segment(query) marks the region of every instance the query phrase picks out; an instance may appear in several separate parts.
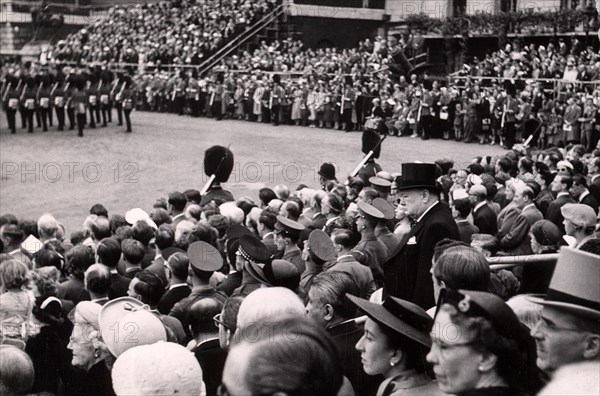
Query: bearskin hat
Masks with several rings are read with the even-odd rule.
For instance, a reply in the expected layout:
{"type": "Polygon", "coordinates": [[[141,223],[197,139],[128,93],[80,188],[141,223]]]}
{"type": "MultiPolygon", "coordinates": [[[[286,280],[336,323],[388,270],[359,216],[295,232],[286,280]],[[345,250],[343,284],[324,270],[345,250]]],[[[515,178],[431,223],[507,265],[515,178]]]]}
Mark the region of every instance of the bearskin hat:
{"type": "Polygon", "coordinates": [[[225,147],[216,145],[206,150],[204,158],[204,171],[206,175],[210,177],[214,174],[216,175],[215,182],[227,182],[234,166],[234,157],[232,151],[225,147]]]}

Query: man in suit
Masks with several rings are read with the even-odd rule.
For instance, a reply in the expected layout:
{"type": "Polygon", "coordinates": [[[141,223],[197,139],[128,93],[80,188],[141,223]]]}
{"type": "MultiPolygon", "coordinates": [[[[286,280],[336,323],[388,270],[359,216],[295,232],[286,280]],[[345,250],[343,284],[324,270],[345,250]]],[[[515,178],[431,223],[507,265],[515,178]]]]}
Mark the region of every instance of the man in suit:
{"type": "Polygon", "coordinates": [[[595,198],[590,192],[587,187],[587,181],[583,175],[573,175],[573,184],[569,192],[571,195],[578,203],[587,205],[591,207],[597,215],[599,210],[598,206],[598,202],[595,198]]]}
{"type": "Polygon", "coordinates": [[[262,239],[263,244],[267,247],[271,256],[274,256],[277,252],[277,247],[275,243],[275,234],[274,232],[277,221],[277,215],[271,211],[267,210],[263,210],[260,214],[257,224],[257,228],[259,235],[262,239]]]}
{"type": "Polygon", "coordinates": [[[591,158],[588,164],[588,175],[590,179],[589,188],[590,193],[593,195],[596,201],[600,203],[600,156],[596,156],[591,158]]]}
{"type": "Polygon", "coordinates": [[[439,191],[436,181],[436,164],[404,163],[402,167],[402,180],[397,187],[400,204],[412,220],[414,225],[395,251],[390,252],[390,258],[384,266],[384,295],[397,297],[414,303],[425,309],[431,308],[435,303],[433,299],[433,285],[430,273],[433,248],[439,241],[445,238],[460,240],[457,226],[448,207],[439,200],[439,191]]]}
{"type": "Polygon", "coordinates": [[[470,245],[472,238],[473,234],[479,233],[479,228],[476,226],[471,224],[467,218],[471,212],[472,205],[468,198],[457,199],[456,196],[453,201],[452,210],[453,217],[454,217],[457,224],[460,237],[460,240],[470,245]]]}
{"type": "Polygon", "coordinates": [[[185,215],[184,211],[187,203],[187,198],[180,192],[176,191],[169,194],[168,199],[168,206],[170,214],[172,218],[172,225],[173,229],[176,229],[178,224],[183,220],[185,220],[185,215]]]}
{"type": "Polygon", "coordinates": [[[91,301],[103,306],[109,301],[108,294],[111,282],[110,277],[110,273],[107,267],[101,264],[94,264],[85,271],[84,278],[84,282],[85,288],[89,293],[91,301]]]}
{"type": "Polygon", "coordinates": [[[346,229],[338,229],[333,232],[331,239],[337,252],[337,258],[336,263],[327,271],[339,271],[348,273],[357,284],[360,291],[359,297],[367,299],[370,298],[371,294],[376,290],[375,283],[371,270],[367,266],[360,263],[356,260],[352,253],[352,248],[356,245],[351,231],[346,229]]]}
{"type": "Polygon", "coordinates": [[[474,185],[469,189],[469,198],[473,206],[473,215],[474,225],[478,228],[480,233],[494,235],[497,233],[497,218],[494,212],[489,206],[486,199],[487,195],[487,190],[483,185],[480,184],[474,185]]]}
{"type": "Polygon", "coordinates": [[[564,236],[565,230],[563,222],[564,219],[560,210],[562,206],[568,203],[576,203],[570,196],[569,191],[573,184],[573,180],[571,176],[561,175],[556,175],[551,185],[551,190],[557,194],[556,198],[549,206],[545,218],[553,222],[559,229],[564,236]]]}
{"type": "Polygon", "coordinates": [[[554,176],[549,170],[543,170],[538,172],[535,176],[535,181],[539,184],[541,188],[540,192],[535,199],[536,206],[545,217],[549,206],[554,199],[554,196],[552,195],[551,186],[554,176]]]}
{"type": "Polygon", "coordinates": [[[509,233],[504,236],[500,239],[500,246],[502,250],[512,255],[523,255],[532,254],[531,245],[531,239],[529,236],[529,231],[532,225],[536,222],[543,219],[541,212],[535,207],[533,190],[527,186],[518,188],[513,199],[513,204],[522,211],[517,217],[509,233]]]}
{"type": "Polygon", "coordinates": [[[109,269],[111,282],[108,294],[109,299],[113,299],[126,296],[129,286],[131,280],[121,275],[117,271],[117,267],[122,253],[120,243],[112,238],[104,238],[99,242],[96,250],[97,260],[98,263],[103,264],[109,269]]]}
{"type": "Polygon", "coordinates": [[[191,292],[191,288],[188,286],[187,281],[189,264],[189,260],[186,254],[182,252],[179,252],[172,254],[164,264],[164,267],[168,281],[168,289],[158,302],[158,311],[164,315],[168,315],[174,305],[183,299],[189,296],[191,292]]]}
{"type": "Polygon", "coordinates": [[[353,319],[356,315],[356,307],[347,299],[346,294],[358,296],[359,290],[357,285],[349,274],[339,271],[323,272],[315,277],[308,292],[308,299],[306,307],[307,315],[314,321],[316,325],[326,330],[337,349],[340,357],[340,362],[343,373],[351,383],[357,395],[374,395],[381,378],[366,375],[362,367],[360,352],[357,351],[355,347],[358,341],[362,336],[363,330],[353,319]]]}

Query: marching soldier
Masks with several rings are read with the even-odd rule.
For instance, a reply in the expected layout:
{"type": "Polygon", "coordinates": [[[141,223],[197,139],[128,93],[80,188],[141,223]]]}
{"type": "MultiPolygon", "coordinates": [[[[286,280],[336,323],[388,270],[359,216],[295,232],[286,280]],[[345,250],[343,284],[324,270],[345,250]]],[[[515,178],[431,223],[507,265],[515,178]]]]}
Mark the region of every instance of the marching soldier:
{"type": "Polygon", "coordinates": [[[111,79],[111,74],[107,71],[103,71],[101,77],[101,86],[99,92],[99,99],[102,117],[102,126],[105,127],[107,126],[107,122],[111,122],[111,92],[112,88],[110,83],[111,79]]]}
{"type": "Polygon", "coordinates": [[[11,75],[8,75],[2,90],[2,102],[6,111],[7,121],[8,126],[12,134],[16,134],[16,113],[19,106],[19,97],[20,81],[15,77],[11,75]]]}
{"type": "Polygon", "coordinates": [[[213,93],[211,97],[211,109],[213,117],[215,117],[217,121],[223,120],[223,107],[224,85],[224,76],[220,72],[217,76],[215,86],[214,84],[214,89],[213,93]]]}
{"type": "Polygon", "coordinates": [[[273,88],[270,93],[271,97],[270,103],[271,107],[271,121],[273,125],[278,126],[280,121],[280,113],[282,100],[284,96],[284,91],[281,85],[281,76],[276,74],[277,75],[273,75],[273,88]]]}
{"type": "Polygon", "coordinates": [[[193,117],[198,117],[200,114],[200,91],[199,89],[196,70],[193,70],[190,74],[189,82],[186,91],[187,102],[193,117]]]}
{"type": "MultiPolygon", "coordinates": [[[[86,118],[87,108],[90,101],[87,93],[85,87],[86,84],[84,76],[75,76],[74,79],[74,84],[75,86],[73,92],[71,93],[70,100],[73,110],[77,120],[78,132],[78,137],[84,137],[83,132],[86,122],[86,118]]],[[[91,110],[90,113],[93,121],[93,114],[91,110]]]]}
{"type": "Polygon", "coordinates": [[[117,125],[122,127],[123,123],[123,109],[122,104],[121,91],[124,86],[124,84],[122,76],[118,76],[111,90],[114,94],[115,99],[114,101],[117,112],[117,125]]]}
{"type": "Polygon", "coordinates": [[[20,97],[20,100],[23,105],[28,131],[29,133],[33,133],[33,118],[37,105],[36,101],[36,97],[37,93],[35,89],[35,79],[32,77],[28,77],[20,97]]]}
{"type": "Polygon", "coordinates": [[[75,114],[75,107],[72,100],[72,96],[76,88],[75,86],[77,82],[77,76],[71,75],[68,79],[68,83],[65,89],[65,93],[67,100],[65,106],[66,111],[69,121],[69,130],[74,130],[75,126],[77,122],[75,114]]]}
{"type": "Polygon", "coordinates": [[[120,94],[122,100],[123,106],[123,110],[125,118],[126,126],[126,132],[132,132],[131,122],[130,117],[131,112],[133,109],[135,101],[135,95],[132,89],[131,85],[131,79],[128,75],[124,79],[123,87],[120,94]]]}
{"type": "Polygon", "coordinates": [[[68,81],[65,85],[62,75],[57,76],[57,81],[54,86],[50,98],[51,102],[53,103],[56,114],[58,125],[58,130],[63,132],[65,124],[65,107],[67,99],[67,90],[70,84],[68,81]]]}
{"type": "Polygon", "coordinates": [[[48,132],[48,125],[50,114],[52,110],[50,106],[50,98],[52,94],[52,89],[54,84],[51,83],[51,79],[49,75],[41,75],[40,78],[40,84],[38,89],[37,94],[36,100],[39,105],[38,110],[41,121],[42,127],[44,132],[48,132]]]}
{"type": "Polygon", "coordinates": [[[352,76],[345,76],[345,86],[342,94],[341,105],[342,116],[341,118],[342,124],[343,122],[345,132],[349,132],[353,130],[352,117],[352,113],[354,105],[356,98],[356,92],[352,86],[352,76]]]}
{"type": "MultiPolygon", "coordinates": [[[[94,129],[96,126],[96,121],[95,117],[98,110],[98,104],[99,100],[98,95],[98,91],[99,85],[97,77],[92,73],[88,81],[85,89],[88,95],[88,101],[90,118],[89,127],[94,129]]],[[[99,124],[100,118],[98,113],[97,120],[99,124]]]]}

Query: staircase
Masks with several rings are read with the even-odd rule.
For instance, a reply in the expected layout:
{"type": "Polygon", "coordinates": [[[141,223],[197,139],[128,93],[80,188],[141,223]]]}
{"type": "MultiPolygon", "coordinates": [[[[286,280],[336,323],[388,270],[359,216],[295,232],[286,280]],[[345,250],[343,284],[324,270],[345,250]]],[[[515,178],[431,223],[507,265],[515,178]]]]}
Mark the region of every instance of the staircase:
{"type": "Polygon", "coordinates": [[[221,62],[224,58],[244,47],[247,50],[251,45],[255,45],[261,40],[269,40],[282,39],[287,32],[284,27],[287,23],[288,14],[286,11],[286,6],[280,4],[268,14],[245,31],[233,39],[215,53],[203,61],[197,68],[199,75],[206,73],[221,62]],[[252,38],[255,42],[251,42],[252,38]]]}

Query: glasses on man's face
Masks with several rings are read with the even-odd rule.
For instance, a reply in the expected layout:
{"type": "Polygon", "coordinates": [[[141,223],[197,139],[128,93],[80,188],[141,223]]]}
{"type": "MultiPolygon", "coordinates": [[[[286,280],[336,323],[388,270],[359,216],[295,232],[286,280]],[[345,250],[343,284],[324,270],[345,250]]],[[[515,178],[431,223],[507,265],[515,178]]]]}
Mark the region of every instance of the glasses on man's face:
{"type": "Polygon", "coordinates": [[[213,321],[214,321],[216,327],[219,328],[220,326],[221,325],[227,329],[229,329],[229,328],[221,319],[221,314],[219,313],[213,317],[213,321]]]}

